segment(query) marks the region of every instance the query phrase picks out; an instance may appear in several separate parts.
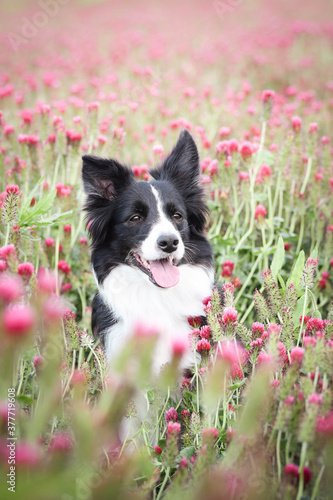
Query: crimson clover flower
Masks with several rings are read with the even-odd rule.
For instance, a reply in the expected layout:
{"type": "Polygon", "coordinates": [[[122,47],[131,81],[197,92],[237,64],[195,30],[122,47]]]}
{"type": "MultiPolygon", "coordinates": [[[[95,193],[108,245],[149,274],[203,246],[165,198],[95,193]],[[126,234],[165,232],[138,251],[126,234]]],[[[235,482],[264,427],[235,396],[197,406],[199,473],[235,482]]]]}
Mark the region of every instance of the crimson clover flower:
{"type": "Polygon", "coordinates": [[[11,307],[7,307],[3,312],[2,317],[2,322],[4,330],[7,336],[16,337],[20,337],[25,335],[29,333],[34,325],[36,320],[35,312],[30,306],[22,305],[16,305],[11,307]]]}

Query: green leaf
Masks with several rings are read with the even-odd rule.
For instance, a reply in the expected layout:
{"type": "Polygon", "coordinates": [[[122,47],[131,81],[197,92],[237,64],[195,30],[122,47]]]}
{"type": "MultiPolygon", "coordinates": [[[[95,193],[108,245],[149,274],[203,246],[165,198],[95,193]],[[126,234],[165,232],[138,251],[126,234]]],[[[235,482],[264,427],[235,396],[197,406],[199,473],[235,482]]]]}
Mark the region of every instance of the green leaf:
{"type": "Polygon", "coordinates": [[[24,209],[28,209],[30,206],[31,201],[37,192],[39,187],[44,179],[44,175],[43,177],[41,177],[26,199],[26,200],[22,207],[22,212],[24,209]]]}
{"type": "Polygon", "coordinates": [[[189,461],[191,458],[195,453],[195,448],[194,446],[190,446],[185,448],[180,451],[179,456],[181,458],[186,457],[189,461]]]}
{"type": "Polygon", "coordinates": [[[48,194],[44,196],[39,200],[35,204],[33,207],[24,207],[21,213],[19,224],[21,226],[29,226],[37,223],[40,216],[48,212],[52,207],[54,203],[54,200],[56,196],[56,190],[53,190],[48,194]]]}
{"type": "MultiPolygon", "coordinates": [[[[279,225],[280,225],[286,220],[282,217],[275,216],[274,218],[273,216],[273,221],[274,227],[279,227],[279,225]]],[[[283,237],[282,233],[281,236],[283,237]]],[[[288,236],[289,238],[289,235],[288,236]]]]}
{"type": "Polygon", "coordinates": [[[150,403],[151,403],[155,400],[156,394],[157,393],[153,390],[148,390],[147,393],[147,397],[150,403]]]}
{"type": "Polygon", "coordinates": [[[248,380],[245,377],[241,382],[234,384],[228,387],[228,390],[232,391],[239,388],[240,387],[248,380]]]}
{"type": "Polygon", "coordinates": [[[276,278],[277,275],[281,269],[283,265],[285,256],[284,242],[282,237],[280,235],[278,242],[276,251],[273,258],[271,266],[271,270],[273,278],[276,278]]]}
{"type": "MultiPolygon", "coordinates": [[[[258,158],[258,162],[260,159],[260,162],[265,163],[266,163],[271,166],[272,165],[275,163],[275,156],[269,150],[263,149],[260,154],[258,158]]],[[[254,156],[257,162],[257,160],[258,153],[252,156],[254,156]]]]}
{"type": "MultiPolygon", "coordinates": [[[[305,300],[306,295],[304,294],[303,296],[298,299],[293,315],[293,321],[294,327],[299,327],[300,323],[299,319],[303,314],[303,309],[304,311],[304,315],[306,315],[307,307],[307,303],[305,305],[305,300]],[[304,303],[305,307],[304,309],[304,303]]],[[[307,302],[308,302],[309,297],[307,295],[307,302]]]]}
{"type": "Polygon", "coordinates": [[[268,197],[266,193],[257,193],[255,197],[256,201],[260,203],[264,203],[267,199],[268,197]]]}
{"type": "Polygon", "coordinates": [[[292,272],[290,276],[287,281],[287,288],[292,282],[296,288],[296,290],[299,286],[301,279],[305,262],[305,255],[303,250],[302,250],[299,255],[292,272]]]}
{"type": "Polygon", "coordinates": [[[281,275],[279,274],[278,273],[277,277],[280,284],[283,290],[287,289],[286,288],[285,282],[284,281],[281,275]]]}
{"type": "Polygon", "coordinates": [[[311,253],[310,257],[314,259],[316,259],[318,255],[318,246],[316,246],[311,253]]]}
{"type": "Polygon", "coordinates": [[[317,309],[312,313],[312,317],[319,318],[317,319],[322,319],[322,316],[319,310],[317,309]]]}
{"type": "Polygon", "coordinates": [[[233,238],[225,238],[227,239],[222,238],[220,234],[215,234],[217,233],[213,234],[209,234],[209,238],[211,241],[212,245],[217,249],[220,247],[223,247],[234,246],[236,242],[235,241],[233,238]]]}
{"type": "Polygon", "coordinates": [[[16,400],[23,404],[24,405],[32,405],[34,403],[34,399],[30,396],[23,394],[18,394],[20,395],[16,396],[16,400]]]}
{"type": "Polygon", "coordinates": [[[162,450],[163,451],[165,447],[166,443],[166,438],[163,438],[159,439],[159,440],[157,444],[162,450]]]}
{"type": "Polygon", "coordinates": [[[59,222],[63,225],[65,223],[68,216],[73,214],[75,210],[72,210],[67,212],[56,214],[50,215],[46,217],[40,216],[39,220],[35,222],[40,226],[44,226],[51,225],[55,222],[59,222]]]}
{"type": "Polygon", "coordinates": [[[193,400],[195,398],[195,394],[189,391],[185,390],[184,392],[183,390],[183,396],[189,399],[193,400]]]}

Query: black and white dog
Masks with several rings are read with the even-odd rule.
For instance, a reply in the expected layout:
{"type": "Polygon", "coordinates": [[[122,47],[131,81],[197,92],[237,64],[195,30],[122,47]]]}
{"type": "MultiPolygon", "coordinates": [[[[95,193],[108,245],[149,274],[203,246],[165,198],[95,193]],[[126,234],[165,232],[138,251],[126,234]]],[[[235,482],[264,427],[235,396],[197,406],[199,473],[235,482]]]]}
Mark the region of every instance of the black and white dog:
{"type": "MultiPolygon", "coordinates": [[[[118,354],[132,333],[136,323],[141,321],[156,326],[160,333],[156,348],[153,368],[156,373],[160,367],[171,359],[171,346],[174,338],[188,336],[190,329],[187,318],[204,315],[202,300],[211,294],[214,282],[214,273],[212,251],[205,234],[206,215],[208,211],[200,181],[199,155],[193,138],[187,130],[183,130],[175,147],[158,168],[149,172],[154,180],[148,182],[135,180],[132,170],[123,166],[113,159],[104,159],[89,155],[83,156],[83,180],[87,198],[85,206],[89,231],[92,239],[92,265],[98,288],[98,292],[93,300],[92,327],[94,335],[100,337],[110,362],[118,354]]],[[[182,368],[188,368],[193,362],[190,350],[183,357],[182,368]]]]}

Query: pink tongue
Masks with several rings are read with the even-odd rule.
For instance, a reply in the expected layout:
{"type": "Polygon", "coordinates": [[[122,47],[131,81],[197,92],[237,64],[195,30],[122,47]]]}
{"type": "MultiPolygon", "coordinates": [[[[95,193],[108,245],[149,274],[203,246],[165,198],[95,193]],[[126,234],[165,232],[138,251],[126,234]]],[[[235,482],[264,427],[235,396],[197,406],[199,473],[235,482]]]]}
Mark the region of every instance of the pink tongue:
{"type": "Polygon", "coordinates": [[[150,261],[150,269],[155,280],[158,285],[164,288],[174,287],[179,281],[179,269],[170,263],[171,262],[167,259],[159,261],[150,261]]]}

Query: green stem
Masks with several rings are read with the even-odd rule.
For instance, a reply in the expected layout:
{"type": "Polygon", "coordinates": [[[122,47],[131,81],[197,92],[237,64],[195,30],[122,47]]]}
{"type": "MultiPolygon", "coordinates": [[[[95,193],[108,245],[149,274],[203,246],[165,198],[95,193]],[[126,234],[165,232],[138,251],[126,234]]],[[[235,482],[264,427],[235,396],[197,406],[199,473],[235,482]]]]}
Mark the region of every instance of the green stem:
{"type": "Polygon", "coordinates": [[[261,227],[262,240],[263,248],[267,247],[266,246],[265,230],[264,227],[261,227]]]}
{"type": "Polygon", "coordinates": [[[319,473],[316,479],[315,483],[311,497],[311,500],[316,500],[318,497],[318,491],[321,479],[323,475],[325,469],[325,465],[324,464],[321,468],[319,473]]]}
{"type": "Polygon", "coordinates": [[[281,438],[282,432],[280,429],[278,432],[276,444],[276,455],[277,463],[278,477],[279,483],[281,480],[281,461],[280,454],[281,438]]]}
{"type": "Polygon", "coordinates": [[[227,403],[226,399],[224,399],[223,404],[223,420],[221,429],[222,431],[223,432],[226,426],[227,410],[227,403]]]}
{"type": "Polygon", "coordinates": [[[55,188],[56,182],[58,178],[58,173],[61,160],[62,157],[61,154],[58,154],[56,161],[53,178],[52,181],[51,186],[51,190],[53,190],[55,188]]]}
{"type": "Polygon", "coordinates": [[[84,350],[81,346],[79,350],[78,364],[78,368],[80,368],[80,366],[81,366],[84,353],[84,350]]]}
{"type": "Polygon", "coordinates": [[[304,484],[304,466],[306,455],[307,447],[307,443],[303,441],[302,446],[301,453],[301,457],[299,469],[299,475],[300,473],[299,480],[299,485],[296,500],[301,500],[303,492],[304,484]]]}
{"type": "Polygon", "coordinates": [[[296,213],[294,212],[291,218],[290,225],[286,224],[286,227],[289,227],[289,234],[293,234],[294,232],[295,227],[296,223],[296,213]]]}
{"type": "MultiPolygon", "coordinates": [[[[85,291],[82,292],[81,288],[79,287],[78,286],[77,290],[80,298],[82,311],[82,315],[83,317],[86,309],[86,302],[85,291]]],[[[84,285],[83,286],[84,288],[84,285]]]]}
{"type": "Polygon", "coordinates": [[[250,222],[250,226],[247,232],[245,233],[236,246],[234,250],[236,254],[242,246],[244,242],[252,232],[254,227],[255,200],[254,194],[254,190],[255,182],[260,166],[260,162],[261,154],[263,147],[265,139],[267,123],[263,122],[260,142],[258,150],[256,154],[256,159],[254,167],[252,173],[250,167],[250,184],[249,188],[250,194],[251,216],[250,222]]]}
{"type": "MultiPolygon", "coordinates": [[[[261,227],[262,243],[263,246],[262,247],[263,249],[266,248],[266,244],[265,229],[264,227],[261,227]]],[[[266,252],[264,255],[264,268],[267,269],[268,267],[268,258],[266,252]]]]}
{"type": "Polygon", "coordinates": [[[236,298],[235,299],[235,306],[241,297],[243,293],[243,292],[248,285],[253,275],[257,269],[259,263],[263,256],[262,252],[261,254],[259,254],[254,264],[252,265],[251,270],[247,277],[238,294],[236,298]]]}
{"type": "MultiPolygon", "coordinates": [[[[244,323],[246,319],[252,310],[254,306],[254,302],[252,301],[250,305],[245,312],[240,320],[241,323],[244,323]]],[[[261,289],[260,291],[262,291],[261,289]]]]}
{"type": "Polygon", "coordinates": [[[194,351],[194,355],[195,371],[196,383],[197,407],[197,412],[199,412],[199,392],[198,373],[198,369],[196,355],[196,351],[194,351]]]}
{"type": "Polygon", "coordinates": [[[307,302],[307,298],[308,288],[306,285],[305,289],[305,293],[304,298],[305,296],[304,302],[302,314],[302,319],[299,332],[297,343],[297,345],[298,347],[300,342],[301,336],[301,335],[304,323],[304,319],[306,308],[307,302]]]}
{"type": "Polygon", "coordinates": [[[52,425],[51,430],[51,435],[52,435],[56,426],[57,422],[57,418],[55,417],[53,417],[52,425]]]}
{"type": "Polygon", "coordinates": [[[220,233],[224,217],[221,215],[217,220],[218,222],[212,226],[209,232],[209,239],[212,239],[219,235],[220,233]]]}
{"type": "Polygon", "coordinates": [[[59,252],[60,240],[59,231],[58,231],[56,239],[55,252],[55,266],[54,270],[56,283],[56,292],[59,296],[59,285],[58,274],[59,276],[58,270],[59,256],[59,252]]]}
{"type": "Polygon", "coordinates": [[[72,369],[66,384],[63,392],[62,399],[65,397],[67,391],[74,373],[75,369],[76,351],[77,350],[73,350],[73,354],[72,369]]]}
{"type": "Polygon", "coordinates": [[[95,357],[100,370],[101,378],[103,377],[102,383],[105,389],[107,388],[107,383],[106,383],[104,370],[103,370],[99,359],[97,355],[94,350],[92,350],[93,354],[95,357]]]}
{"type": "MultiPolygon", "coordinates": [[[[234,204],[235,209],[235,213],[237,213],[238,212],[237,207],[239,207],[238,198],[237,188],[235,184],[233,184],[232,188],[233,192],[234,204]]],[[[239,222],[239,218],[234,216],[233,219],[232,223],[235,231],[235,228],[237,233],[237,231],[239,222]],[[236,225],[236,229],[235,227],[236,225]]]]}
{"type": "Polygon", "coordinates": [[[280,220],[282,218],[283,206],[283,195],[284,193],[281,188],[279,195],[279,203],[278,216],[280,220]]]}
{"type": "Polygon", "coordinates": [[[168,386],[168,392],[164,406],[161,412],[157,423],[149,441],[149,443],[152,441],[153,437],[159,426],[162,419],[163,417],[164,419],[164,413],[166,409],[167,404],[170,396],[170,389],[168,386]]]}
{"type": "Polygon", "coordinates": [[[10,232],[10,225],[9,223],[7,224],[6,233],[5,241],[4,245],[6,246],[8,244],[10,232]]]}
{"type": "Polygon", "coordinates": [[[158,494],[156,500],[159,500],[161,497],[165,487],[170,475],[170,467],[167,467],[165,476],[162,484],[158,494]]]}
{"type": "Polygon", "coordinates": [[[296,253],[297,254],[299,254],[303,242],[304,230],[304,215],[301,216],[300,226],[298,242],[296,253]]]}
{"type": "Polygon", "coordinates": [[[96,349],[100,343],[99,339],[98,341],[96,341],[94,345],[90,348],[90,353],[89,353],[86,361],[89,362],[93,354],[94,349],[96,349]]]}
{"type": "Polygon", "coordinates": [[[288,463],[289,463],[289,455],[291,439],[291,434],[288,435],[286,446],[285,449],[285,462],[288,463]]]}
{"type": "Polygon", "coordinates": [[[310,175],[311,171],[312,164],[312,160],[311,156],[308,160],[306,173],[305,176],[300,192],[301,195],[303,195],[305,191],[310,175]]]}
{"type": "Polygon", "coordinates": [[[279,211],[281,204],[280,193],[284,191],[280,191],[281,177],[282,173],[280,167],[278,170],[277,182],[276,182],[274,199],[273,204],[273,213],[277,212],[276,211],[278,201],[279,199],[279,211]]]}
{"type": "Polygon", "coordinates": [[[309,293],[312,304],[314,311],[318,311],[320,309],[317,306],[316,299],[312,291],[309,288],[309,293]]]}
{"type": "Polygon", "coordinates": [[[122,454],[126,444],[128,437],[130,433],[132,421],[132,417],[130,417],[129,420],[129,425],[127,433],[121,448],[119,455],[120,458],[122,454]]]}
{"type": "Polygon", "coordinates": [[[319,367],[317,366],[315,370],[315,375],[313,384],[314,388],[314,391],[316,391],[316,387],[318,382],[319,374],[319,367]]]}
{"type": "Polygon", "coordinates": [[[84,214],[81,211],[78,224],[76,229],[75,232],[73,232],[71,240],[71,248],[72,250],[77,241],[78,237],[78,236],[83,229],[84,214]]]}
{"type": "Polygon", "coordinates": [[[21,360],[20,367],[20,372],[19,377],[20,377],[19,381],[19,385],[17,389],[16,394],[19,395],[20,393],[21,388],[23,383],[24,375],[24,362],[25,361],[21,360]]]}
{"type": "Polygon", "coordinates": [[[219,415],[220,399],[218,399],[217,405],[217,409],[215,415],[215,421],[214,426],[216,427],[218,426],[219,416],[219,415]]]}

